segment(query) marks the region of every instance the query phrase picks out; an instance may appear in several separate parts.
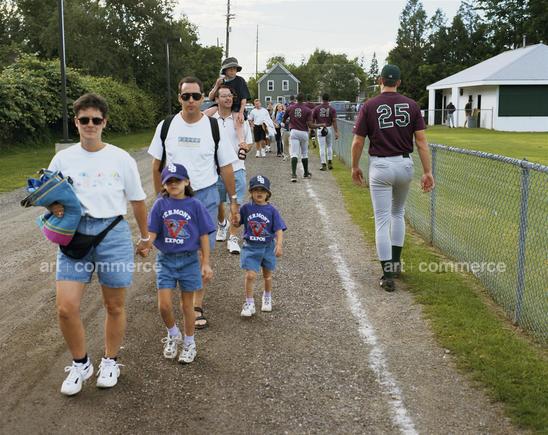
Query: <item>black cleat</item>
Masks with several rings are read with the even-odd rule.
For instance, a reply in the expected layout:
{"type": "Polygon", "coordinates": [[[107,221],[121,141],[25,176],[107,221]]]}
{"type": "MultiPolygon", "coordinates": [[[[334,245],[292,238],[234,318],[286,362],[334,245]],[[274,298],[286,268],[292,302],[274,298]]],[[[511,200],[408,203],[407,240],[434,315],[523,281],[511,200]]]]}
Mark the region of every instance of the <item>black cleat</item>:
{"type": "Polygon", "coordinates": [[[391,278],[385,278],[383,275],[380,280],[380,285],[385,291],[389,292],[393,292],[396,290],[394,280],[391,278]]]}

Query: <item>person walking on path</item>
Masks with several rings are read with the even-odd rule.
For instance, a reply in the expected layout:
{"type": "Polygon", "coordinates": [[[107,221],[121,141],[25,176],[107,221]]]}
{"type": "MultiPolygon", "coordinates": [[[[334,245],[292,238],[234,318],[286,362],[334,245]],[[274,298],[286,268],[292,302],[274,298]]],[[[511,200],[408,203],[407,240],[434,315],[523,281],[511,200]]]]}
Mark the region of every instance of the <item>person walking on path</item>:
{"type": "Polygon", "coordinates": [[[252,200],[241,207],[240,216],[240,225],[244,225],[244,243],[241,256],[241,267],[245,272],[244,284],[246,299],[241,312],[241,317],[250,317],[256,312],[253,294],[253,288],[257,275],[262,268],[264,283],[264,290],[261,310],[265,312],[272,312],[272,275],[276,265],[276,258],[282,255],[283,232],[287,228],[278,210],[268,202],[271,196],[270,180],[261,174],[250,179],[249,190],[252,200]]]}
{"type": "Polygon", "coordinates": [[[318,124],[323,124],[326,126],[317,130],[317,137],[319,142],[321,166],[320,170],[324,171],[327,169],[331,170],[333,168],[332,164],[333,152],[333,136],[337,140],[339,137],[337,122],[337,117],[336,109],[329,104],[329,95],[326,93],[322,95],[322,104],[314,108],[313,113],[313,121],[318,124]]]}
{"type": "MultiPolygon", "coordinates": [[[[162,159],[165,155],[166,164],[177,163],[184,165],[188,172],[193,184],[195,198],[204,204],[213,222],[216,220],[220,201],[217,183],[220,173],[231,201],[231,220],[235,225],[239,220],[239,208],[236,198],[234,175],[232,165],[238,159],[233,147],[225,138],[220,137],[217,145],[212,129],[215,121],[211,119],[200,111],[200,106],[203,101],[203,91],[202,82],[194,77],[185,77],[178,83],[179,99],[182,109],[171,121],[164,141],[162,141],[162,130],[164,124],[169,118],[159,123],[156,130],[148,151],[152,156],[152,173],[155,191],[158,195],[162,188],[160,173],[162,169],[162,159]]],[[[203,313],[203,300],[205,291],[205,287],[194,293],[194,308],[197,314],[196,323],[196,328],[200,329],[206,327],[208,323],[203,313]]],[[[215,236],[213,232],[210,236],[210,247],[213,251],[215,244],[215,236]]]]}
{"type": "Polygon", "coordinates": [[[431,159],[425,132],[425,124],[418,105],[415,101],[398,93],[397,89],[401,82],[400,69],[395,65],[388,64],[382,70],[380,80],[381,94],[365,102],[360,111],[353,130],[354,136],[352,144],[352,179],[355,184],[364,185],[363,173],[359,165],[366,135],[370,140],[369,153],[370,157],[369,178],[370,192],[375,216],[376,246],[383,273],[380,282],[381,287],[387,291],[395,291],[394,277],[398,275],[401,268],[401,255],[405,234],[405,223],[404,219],[405,203],[413,175],[413,161],[410,156],[413,150],[413,137],[415,141],[423,168],[421,183],[422,191],[429,192],[434,188],[434,181],[431,170],[431,159]]]}
{"type": "Polygon", "coordinates": [[[253,133],[256,146],[256,157],[266,157],[266,153],[265,149],[268,132],[266,126],[267,120],[269,120],[270,116],[267,110],[261,106],[261,103],[259,99],[255,99],[254,104],[255,108],[251,110],[248,119],[250,122],[253,129],[253,133]]]}
{"type": "Polygon", "coordinates": [[[297,177],[296,173],[299,155],[301,158],[301,162],[303,166],[304,173],[303,178],[311,178],[312,175],[308,168],[308,151],[309,129],[325,127],[325,124],[314,124],[312,118],[312,111],[304,102],[305,98],[303,93],[297,94],[297,103],[289,106],[282,118],[282,122],[286,123],[289,117],[290,138],[291,148],[290,150],[292,175],[291,173],[291,182],[297,182],[297,177]]]}
{"type": "MultiPolygon", "coordinates": [[[[65,368],[68,375],[61,387],[61,393],[71,396],[80,392],[84,382],[93,375],[93,363],[87,353],[84,327],[80,316],[80,307],[86,284],[90,282],[95,270],[101,287],[104,306],[106,310],[105,327],[105,352],[98,369],[97,387],[110,388],[117,384],[121,366],[117,359],[126,328],[125,297],[127,288],[131,285],[134,262],[134,250],[129,223],[122,218],[127,212],[127,201],[130,201],[140,233],[138,249],[142,249],[149,238],[146,221],[145,193],[142,187],[136,162],[126,151],[102,141],[102,133],[107,124],[108,114],[108,105],[104,98],[95,94],[86,94],[74,101],[75,124],[80,136],[80,142],[56,154],[49,165],[50,170],[59,172],[73,180],[73,188],[81,204],[83,213],[77,229],[77,234],[96,235],[108,231],[98,245],[94,246],[81,258],[77,259],[69,256],[59,250],[57,254],[56,283],[56,301],[58,318],[61,331],[73,359],[72,365],[65,368]]],[[[49,211],[61,217],[65,209],[59,204],[53,204],[49,211]]]]}
{"type": "MultiPolygon", "coordinates": [[[[247,120],[244,123],[244,142],[238,143],[238,138],[234,129],[235,120],[231,108],[233,96],[232,90],[229,87],[221,85],[217,91],[216,96],[216,100],[218,104],[218,111],[214,116],[217,120],[219,124],[220,136],[226,139],[227,142],[231,144],[238,155],[238,160],[232,164],[234,174],[237,199],[237,204],[240,205],[244,203],[247,183],[246,176],[246,172],[244,160],[253,143],[252,133],[247,120]]],[[[226,189],[222,180],[218,180],[217,185],[220,197],[220,202],[218,211],[216,241],[226,241],[228,232],[227,250],[232,254],[239,254],[240,250],[238,233],[238,229],[225,219],[225,204],[230,199],[227,194],[226,189]]]]}
{"type": "MultiPolygon", "coordinates": [[[[197,352],[194,336],[195,327],[194,304],[194,292],[202,290],[202,281],[207,282],[214,276],[209,262],[210,252],[208,234],[215,232],[215,226],[203,204],[194,198],[194,193],[191,187],[188,172],[183,165],[170,163],[162,170],[161,177],[163,188],[161,195],[156,199],[149,215],[148,228],[151,239],[148,243],[153,243],[158,250],[156,265],[157,272],[158,308],[167,330],[167,336],[161,340],[164,345],[163,354],[166,359],[176,359],[179,344],[183,345],[178,361],[187,364],[193,362],[197,352]],[[184,339],[175,320],[172,304],[172,293],[179,285],[181,310],[184,315],[184,339]],[[198,254],[201,249],[201,262],[198,254]]],[[[148,253],[146,248],[141,252],[144,256],[148,253]]]]}
{"type": "Polygon", "coordinates": [[[277,157],[283,157],[284,153],[282,138],[282,126],[281,126],[284,113],[285,113],[285,107],[282,103],[278,103],[272,116],[276,132],[275,139],[276,137],[277,151],[277,157]]]}

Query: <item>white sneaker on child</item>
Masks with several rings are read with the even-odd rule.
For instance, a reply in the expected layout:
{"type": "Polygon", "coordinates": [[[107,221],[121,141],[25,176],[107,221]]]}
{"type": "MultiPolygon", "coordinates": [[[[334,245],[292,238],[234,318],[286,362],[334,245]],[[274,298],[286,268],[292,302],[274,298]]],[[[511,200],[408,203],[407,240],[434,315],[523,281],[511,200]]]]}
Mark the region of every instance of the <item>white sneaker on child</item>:
{"type": "Polygon", "coordinates": [[[254,303],[251,303],[245,302],[242,309],[241,314],[242,317],[251,317],[256,312],[254,303]]]}
{"type": "Polygon", "coordinates": [[[259,150],[257,150],[256,153],[256,158],[261,157],[261,154],[259,150]]]}
{"type": "Polygon", "coordinates": [[[195,343],[192,343],[187,346],[183,346],[183,348],[180,354],[179,358],[179,362],[181,363],[188,364],[193,362],[196,356],[197,352],[195,343]]]}
{"type": "Polygon", "coordinates": [[[91,362],[88,357],[88,361],[85,363],[77,363],[73,361],[72,365],[64,368],[65,372],[70,372],[64,381],[60,390],[62,394],[69,396],[75,395],[81,391],[84,382],[88,379],[93,375],[93,366],[91,362]]]}
{"type": "Polygon", "coordinates": [[[227,247],[228,251],[232,254],[240,254],[241,250],[240,246],[239,245],[239,239],[236,235],[231,235],[227,243],[227,247]]]}
{"type": "Polygon", "coordinates": [[[266,153],[264,148],[262,149],[261,150],[261,157],[266,157],[266,153]]]}
{"type": "Polygon", "coordinates": [[[97,375],[97,387],[102,388],[110,388],[116,385],[118,378],[120,375],[120,368],[122,365],[117,363],[117,361],[109,358],[102,358],[97,375]]]}
{"type": "Polygon", "coordinates": [[[163,354],[166,359],[174,359],[177,355],[178,345],[183,342],[181,335],[173,337],[168,334],[161,341],[164,345],[163,354]]]}
{"type": "Polygon", "coordinates": [[[261,311],[266,312],[271,312],[272,310],[272,301],[271,297],[267,298],[263,295],[262,300],[262,304],[261,311]]]}
{"type": "Polygon", "coordinates": [[[224,225],[220,223],[218,223],[218,227],[216,235],[216,241],[225,241],[227,237],[228,227],[228,223],[225,219],[224,225]]]}

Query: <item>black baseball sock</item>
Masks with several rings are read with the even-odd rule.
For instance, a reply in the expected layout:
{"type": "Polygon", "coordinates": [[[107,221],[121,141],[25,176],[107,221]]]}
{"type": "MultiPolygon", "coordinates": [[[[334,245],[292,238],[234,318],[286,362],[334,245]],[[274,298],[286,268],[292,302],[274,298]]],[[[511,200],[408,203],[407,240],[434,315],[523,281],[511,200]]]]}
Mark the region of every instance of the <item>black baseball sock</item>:
{"type": "Polygon", "coordinates": [[[383,276],[388,279],[392,279],[394,274],[393,263],[392,261],[381,261],[381,265],[383,272],[383,276]]]}
{"type": "Polygon", "coordinates": [[[298,158],[296,157],[292,157],[291,159],[292,175],[295,176],[296,176],[296,171],[298,162],[298,158]]]}
{"type": "Polygon", "coordinates": [[[88,361],[88,357],[87,352],[86,354],[83,358],[79,359],[73,359],[74,362],[77,363],[83,364],[87,362],[88,361]]]}
{"type": "Polygon", "coordinates": [[[404,247],[392,245],[392,262],[398,263],[400,262],[402,249],[404,247]]]}
{"type": "Polygon", "coordinates": [[[303,166],[304,172],[305,175],[309,173],[308,170],[308,158],[302,158],[301,161],[303,166]]]}

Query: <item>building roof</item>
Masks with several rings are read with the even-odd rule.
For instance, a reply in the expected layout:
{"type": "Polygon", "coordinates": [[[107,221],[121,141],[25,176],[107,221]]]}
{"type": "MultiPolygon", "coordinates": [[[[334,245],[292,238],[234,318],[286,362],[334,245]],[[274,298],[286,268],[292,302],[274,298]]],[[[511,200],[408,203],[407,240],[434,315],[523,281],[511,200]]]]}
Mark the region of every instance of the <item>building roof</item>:
{"type": "Polygon", "coordinates": [[[426,89],[443,89],[457,86],[459,87],[485,85],[499,85],[548,84],[548,46],[543,43],[507,51],[457,73],[444,79],[429,85],[426,89]]]}
{"type": "Polygon", "coordinates": [[[298,83],[300,83],[300,80],[299,80],[284,66],[280,63],[277,63],[274,65],[268,70],[266,72],[257,82],[258,83],[262,82],[265,78],[271,74],[278,66],[294,80],[298,83]]]}

